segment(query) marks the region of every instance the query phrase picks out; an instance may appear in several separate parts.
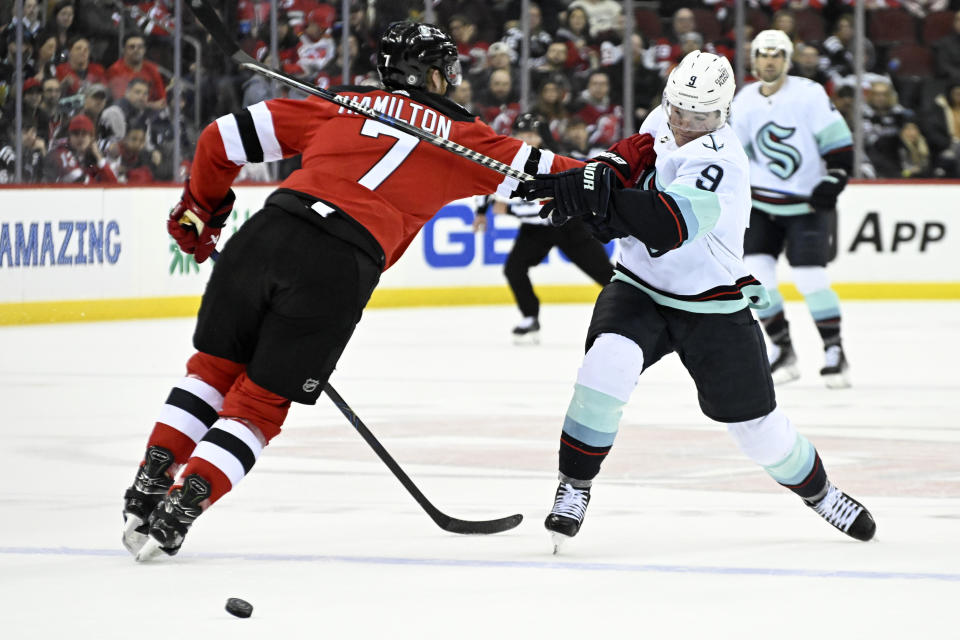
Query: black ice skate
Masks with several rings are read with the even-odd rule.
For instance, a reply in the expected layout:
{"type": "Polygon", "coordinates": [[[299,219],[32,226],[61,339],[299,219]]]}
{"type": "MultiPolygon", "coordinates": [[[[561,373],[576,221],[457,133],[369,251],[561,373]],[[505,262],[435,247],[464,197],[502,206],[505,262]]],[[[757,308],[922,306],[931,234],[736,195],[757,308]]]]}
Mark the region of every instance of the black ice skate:
{"type": "Polygon", "coordinates": [[[847,388],[851,386],[847,373],[849,366],[841,345],[837,344],[829,346],[825,350],[825,366],[820,370],[820,374],[828,388],[834,389],[847,388]]]}
{"type": "Polygon", "coordinates": [[[577,488],[568,483],[560,482],[556,492],[554,506],[545,521],[545,528],[550,531],[554,546],[554,554],[558,553],[563,542],[576,535],[581,527],[590,498],[590,488],[577,488]]]}
{"type": "Polygon", "coordinates": [[[203,510],[202,503],[209,498],[211,491],[209,483],[199,475],[191,474],[184,479],[183,486],[174,489],[166,495],[149,517],[149,538],[136,556],[137,561],[147,561],[162,552],[172,556],[178,552],[190,527],[203,510]]]}
{"type": "Polygon", "coordinates": [[[797,358],[790,340],[780,344],[773,343],[769,353],[772,379],[775,384],[783,384],[795,380],[800,377],[800,372],[797,366],[797,358]]]}
{"type": "Polygon", "coordinates": [[[867,541],[873,538],[876,530],[876,524],[870,512],[860,503],[834,486],[828,480],[826,496],[816,502],[804,501],[829,523],[837,529],[858,540],[867,541]]]}
{"type": "Polygon", "coordinates": [[[525,317],[512,331],[515,344],[539,344],[539,336],[540,326],[537,317],[525,317]]]}
{"type": "Polygon", "coordinates": [[[148,517],[160,502],[172,484],[172,479],[167,473],[174,461],[173,453],[164,447],[150,446],[146,451],[144,464],[139,468],[132,486],[126,490],[124,497],[123,520],[124,518],[123,544],[135,556],[147,540],[148,534],[148,517]]]}

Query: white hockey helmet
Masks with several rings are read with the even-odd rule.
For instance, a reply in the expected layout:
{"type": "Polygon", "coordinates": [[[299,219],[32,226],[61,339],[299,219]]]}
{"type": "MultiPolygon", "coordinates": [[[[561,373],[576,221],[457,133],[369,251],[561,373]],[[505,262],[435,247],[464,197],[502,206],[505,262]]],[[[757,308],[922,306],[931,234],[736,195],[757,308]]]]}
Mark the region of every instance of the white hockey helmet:
{"type": "Polygon", "coordinates": [[[790,67],[792,59],[794,47],[792,42],[785,32],[780,30],[768,29],[758,33],[751,43],[751,63],[754,76],[758,76],[756,68],[756,58],[759,52],[763,51],[765,53],[774,55],[779,52],[783,51],[786,62],[781,77],[786,74],[790,67]]]}
{"type": "MultiPolygon", "coordinates": [[[[675,124],[683,114],[697,114],[696,122],[691,122],[690,118],[685,119],[686,137],[692,137],[716,130],[723,126],[729,115],[730,106],[735,93],[735,78],[730,62],[724,57],[696,50],[687,54],[668,76],[663,95],[663,105],[672,129],[677,129],[675,124]]],[[[675,137],[679,133],[674,130],[675,137]]]]}

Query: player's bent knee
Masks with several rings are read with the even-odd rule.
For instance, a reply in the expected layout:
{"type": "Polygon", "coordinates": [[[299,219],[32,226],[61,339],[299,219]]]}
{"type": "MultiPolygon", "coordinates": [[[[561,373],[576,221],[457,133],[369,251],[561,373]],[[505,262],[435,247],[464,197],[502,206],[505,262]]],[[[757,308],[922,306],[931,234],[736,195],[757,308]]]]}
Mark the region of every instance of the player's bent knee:
{"type": "Polygon", "coordinates": [[[577,377],[577,384],[606,394],[624,402],[628,401],[643,369],[643,353],[639,346],[630,339],[618,334],[604,333],[596,338],[585,356],[577,377]]]}
{"type": "Polygon", "coordinates": [[[728,424],[728,431],[735,441],[742,452],[755,462],[763,466],[768,466],[779,462],[789,455],[795,445],[798,434],[788,417],[778,408],[765,416],[756,419],[728,424]]]}

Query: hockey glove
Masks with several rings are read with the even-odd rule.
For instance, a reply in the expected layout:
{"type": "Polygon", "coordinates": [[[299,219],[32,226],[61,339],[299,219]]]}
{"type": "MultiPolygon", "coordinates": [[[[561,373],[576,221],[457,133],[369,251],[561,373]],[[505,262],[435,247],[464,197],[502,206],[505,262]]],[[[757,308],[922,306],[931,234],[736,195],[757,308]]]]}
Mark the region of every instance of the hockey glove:
{"type": "Polygon", "coordinates": [[[656,155],[653,149],[654,145],[654,138],[649,134],[635,134],[618,142],[605,151],[600,153],[593,157],[590,161],[602,162],[614,170],[622,186],[632,187],[642,174],[656,163],[656,155]]]}
{"type": "Polygon", "coordinates": [[[845,170],[835,168],[828,170],[827,174],[817,185],[813,190],[810,197],[810,204],[817,210],[830,210],[835,209],[838,196],[846,186],[848,178],[845,170]]]}
{"type": "Polygon", "coordinates": [[[606,220],[613,180],[615,173],[607,164],[592,161],[583,167],[555,174],[539,174],[529,189],[531,199],[550,199],[541,209],[539,217],[549,219],[552,226],[560,226],[573,217],[590,217],[602,222],[606,220]]]}
{"type": "Polygon", "coordinates": [[[223,201],[212,211],[197,203],[191,193],[188,179],[181,198],[170,214],[167,224],[169,233],[177,242],[183,253],[193,254],[197,263],[203,263],[215,249],[220,236],[220,231],[232,211],[235,198],[234,191],[229,190],[223,201]]]}

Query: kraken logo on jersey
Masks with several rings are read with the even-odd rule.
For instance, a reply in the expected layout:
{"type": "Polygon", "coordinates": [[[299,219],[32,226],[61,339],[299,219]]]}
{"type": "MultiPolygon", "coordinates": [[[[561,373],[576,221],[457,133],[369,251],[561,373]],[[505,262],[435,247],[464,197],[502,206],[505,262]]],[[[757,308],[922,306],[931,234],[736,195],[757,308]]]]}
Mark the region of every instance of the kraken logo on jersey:
{"type": "Polygon", "coordinates": [[[802,162],[802,157],[797,148],[784,142],[796,133],[796,128],[783,127],[773,122],[769,122],[758,130],[756,137],[758,151],[769,160],[767,166],[770,172],[785,180],[789,179],[799,168],[802,162]]]}

